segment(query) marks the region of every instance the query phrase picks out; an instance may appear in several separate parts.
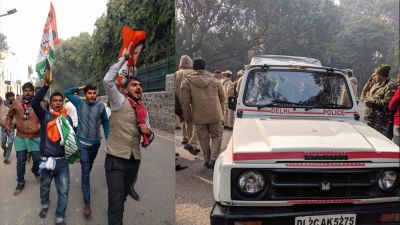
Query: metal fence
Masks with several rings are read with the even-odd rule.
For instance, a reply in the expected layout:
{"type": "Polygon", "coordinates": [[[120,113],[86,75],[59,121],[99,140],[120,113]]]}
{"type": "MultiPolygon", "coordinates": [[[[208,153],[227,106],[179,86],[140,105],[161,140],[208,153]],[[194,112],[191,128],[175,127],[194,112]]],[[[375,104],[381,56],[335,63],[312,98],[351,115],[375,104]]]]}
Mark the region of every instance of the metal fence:
{"type": "Polygon", "coordinates": [[[174,73],[176,69],[175,64],[175,56],[171,56],[164,59],[158,61],[152,64],[148,65],[141,66],[137,71],[138,72],[138,76],[142,83],[143,89],[146,92],[164,91],[165,89],[165,77],[167,74],[174,73]]]}

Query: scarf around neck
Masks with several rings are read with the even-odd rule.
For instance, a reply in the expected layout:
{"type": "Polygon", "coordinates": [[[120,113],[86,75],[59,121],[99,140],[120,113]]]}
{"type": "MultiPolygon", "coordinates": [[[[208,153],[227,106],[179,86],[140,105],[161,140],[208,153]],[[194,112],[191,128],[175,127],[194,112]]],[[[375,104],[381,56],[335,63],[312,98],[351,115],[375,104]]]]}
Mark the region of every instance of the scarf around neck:
{"type": "Polygon", "coordinates": [[[55,118],[47,123],[47,135],[50,140],[54,142],[57,142],[59,139],[60,141],[60,133],[57,126],[57,120],[62,114],[66,119],[67,111],[65,108],[61,108],[60,112],[53,111],[55,110],[50,109],[50,112],[55,118]]]}
{"type": "Polygon", "coordinates": [[[22,106],[24,110],[24,114],[23,118],[24,120],[28,120],[29,118],[30,112],[32,111],[31,104],[32,98],[28,99],[27,100],[24,96],[21,102],[22,106]]]}
{"type": "MultiPolygon", "coordinates": [[[[134,100],[130,97],[126,95],[127,98],[131,106],[134,110],[136,114],[136,118],[138,125],[141,124],[146,124],[147,110],[142,101],[140,100],[136,101],[134,100]]],[[[142,145],[144,147],[150,144],[150,142],[147,136],[147,135],[142,133],[143,140],[142,145]]]]}

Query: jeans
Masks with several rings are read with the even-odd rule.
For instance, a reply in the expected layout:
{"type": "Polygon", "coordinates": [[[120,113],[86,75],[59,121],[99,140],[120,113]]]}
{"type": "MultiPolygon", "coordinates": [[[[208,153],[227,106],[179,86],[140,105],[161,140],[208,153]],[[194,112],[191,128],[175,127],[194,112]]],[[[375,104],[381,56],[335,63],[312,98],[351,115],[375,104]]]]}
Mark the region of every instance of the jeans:
{"type": "MultiPolygon", "coordinates": [[[[25,183],[24,177],[25,173],[25,168],[27,156],[27,150],[23,150],[25,151],[16,151],[17,161],[17,179],[18,183],[25,183]]],[[[31,172],[35,174],[39,172],[40,156],[40,152],[38,151],[33,151],[29,153],[32,155],[33,166],[32,164],[31,172]]]]}
{"type": "Polygon", "coordinates": [[[107,154],[105,162],[105,168],[108,191],[108,225],[122,225],[123,221],[124,203],[128,194],[137,175],[140,163],[140,160],[135,160],[133,157],[129,160],[116,157],[107,154]]]}
{"type": "Polygon", "coordinates": [[[41,208],[48,208],[50,203],[49,196],[51,184],[52,179],[54,178],[55,184],[57,190],[58,198],[57,206],[55,216],[60,219],[65,217],[65,212],[67,207],[69,187],[70,181],[69,171],[69,167],[68,162],[64,159],[56,159],[56,166],[54,171],[45,169],[41,169],[40,176],[40,192],[41,208]]]}
{"type": "Polygon", "coordinates": [[[90,146],[80,143],[80,152],[81,174],[81,184],[84,202],[86,205],[91,203],[90,202],[90,173],[95,159],[98,153],[98,150],[100,146],[100,143],[96,144],[94,144],[90,146]]]}
{"type": "Polygon", "coordinates": [[[15,135],[15,128],[11,128],[8,136],[6,132],[5,131],[5,127],[1,126],[1,147],[2,147],[4,152],[3,153],[4,160],[8,160],[12,149],[15,135]]]}

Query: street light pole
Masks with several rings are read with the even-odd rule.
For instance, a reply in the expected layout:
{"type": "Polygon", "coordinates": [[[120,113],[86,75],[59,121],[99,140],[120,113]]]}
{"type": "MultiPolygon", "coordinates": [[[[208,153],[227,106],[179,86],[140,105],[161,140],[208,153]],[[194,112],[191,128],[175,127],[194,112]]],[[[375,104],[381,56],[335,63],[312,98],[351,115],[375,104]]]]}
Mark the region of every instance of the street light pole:
{"type": "Polygon", "coordinates": [[[0,14],[0,17],[9,15],[13,14],[17,12],[17,11],[14,7],[14,9],[9,10],[5,13],[4,14],[0,14]]]}

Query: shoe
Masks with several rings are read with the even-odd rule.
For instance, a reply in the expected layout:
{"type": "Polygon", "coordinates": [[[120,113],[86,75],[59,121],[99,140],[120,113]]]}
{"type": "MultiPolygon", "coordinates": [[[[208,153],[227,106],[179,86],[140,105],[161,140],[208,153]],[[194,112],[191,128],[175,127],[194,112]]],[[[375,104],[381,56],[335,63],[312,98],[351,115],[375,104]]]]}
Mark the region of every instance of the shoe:
{"type": "Polygon", "coordinates": [[[139,201],[140,201],[140,197],[136,191],[132,188],[129,193],[129,194],[134,200],[139,201]]]}
{"type": "Polygon", "coordinates": [[[24,183],[18,183],[18,184],[14,193],[14,196],[16,196],[21,193],[24,188],[24,183]]]}
{"type": "Polygon", "coordinates": [[[183,170],[187,168],[187,166],[183,166],[179,164],[177,164],[175,168],[175,171],[183,170]]]}
{"type": "Polygon", "coordinates": [[[182,128],[180,126],[176,126],[175,128],[176,130],[180,130],[182,128]]]}
{"type": "Polygon", "coordinates": [[[210,160],[208,164],[209,165],[209,169],[210,169],[214,170],[215,160],[210,160]]]}
{"type": "Polygon", "coordinates": [[[203,164],[205,168],[209,169],[209,162],[207,161],[203,164]]]}
{"type": "Polygon", "coordinates": [[[43,219],[47,216],[48,208],[42,208],[39,214],[39,217],[43,219]]]}
{"type": "Polygon", "coordinates": [[[228,129],[229,127],[225,125],[224,124],[224,129],[228,129]]]}
{"type": "Polygon", "coordinates": [[[198,149],[194,149],[193,146],[192,146],[189,144],[188,144],[184,146],[184,149],[190,152],[190,154],[194,155],[195,156],[201,151],[198,149]]]}
{"type": "Polygon", "coordinates": [[[188,139],[184,138],[181,143],[183,145],[185,145],[189,143],[188,139]]]}
{"type": "Polygon", "coordinates": [[[8,165],[12,164],[11,163],[11,161],[7,159],[8,160],[4,160],[4,163],[8,165]]]}
{"type": "Polygon", "coordinates": [[[84,207],[83,213],[85,217],[89,217],[91,214],[91,208],[89,204],[86,205],[86,203],[84,207]]]}
{"type": "Polygon", "coordinates": [[[64,221],[57,223],[57,222],[54,224],[59,225],[66,225],[65,221],[64,221]]]}

